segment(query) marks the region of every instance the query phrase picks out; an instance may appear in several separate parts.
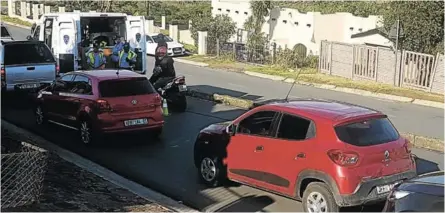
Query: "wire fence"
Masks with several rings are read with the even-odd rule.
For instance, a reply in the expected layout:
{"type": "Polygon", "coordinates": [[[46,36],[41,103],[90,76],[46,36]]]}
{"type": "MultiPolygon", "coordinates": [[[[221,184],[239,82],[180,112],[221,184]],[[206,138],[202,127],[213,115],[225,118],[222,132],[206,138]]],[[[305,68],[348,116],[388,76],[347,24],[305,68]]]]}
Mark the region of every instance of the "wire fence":
{"type": "Polygon", "coordinates": [[[40,148],[24,142],[19,142],[2,135],[1,173],[1,207],[2,209],[28,205],[38,201],[43,188],[43,182],[46,171],[48,152],[40,148]]]}
{"type": "Polygon", "coordinates": [[[273,47],[269,48],[269,45],[265,45],[264,47],[252,48],[244,43],[230,42],[221,42],[217,39],[213,40],[208,38],[207,43],[207,54],[215,56],[222,59],[233,60],[240,62],[248,63],[263,64],[271,64],[273,61],[272,52],[273,54],[274,48],[273,47]]]}

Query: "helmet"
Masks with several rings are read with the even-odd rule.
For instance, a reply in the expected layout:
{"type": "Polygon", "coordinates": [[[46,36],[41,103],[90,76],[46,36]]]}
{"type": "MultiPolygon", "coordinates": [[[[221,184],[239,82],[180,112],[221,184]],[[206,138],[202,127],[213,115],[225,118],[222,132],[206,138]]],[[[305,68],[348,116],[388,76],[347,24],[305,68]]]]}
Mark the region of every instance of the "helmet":
{"type": "Polygon", "coordinates": [[[167,53],[167,47],[163,46],[159,46],[156,51],[156,56],[160,57],[164,57],[167,53]]]}
{"type": "Polygon", "coordinates": [[[127,41],[123,46],[123,50],[125,51],[129,51],[130,49],[130,45],[127,41]]]}
{"type": "Polygon", "coordinates": [[[93,44],[93,48],[99,48],[99,45],[97,41],[94,41],[93,44]]]}

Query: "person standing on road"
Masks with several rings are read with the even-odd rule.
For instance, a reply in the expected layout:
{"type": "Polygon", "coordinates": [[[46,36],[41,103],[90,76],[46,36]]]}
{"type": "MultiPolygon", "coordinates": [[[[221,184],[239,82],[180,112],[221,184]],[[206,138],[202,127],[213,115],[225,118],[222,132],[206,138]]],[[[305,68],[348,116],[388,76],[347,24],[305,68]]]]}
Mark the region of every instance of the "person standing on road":
{"type": "Polygon", "coordinates": [[[124,46],[125,41],[123,37],[117,37],[115,42],[116,42],[115,46],[113,47],[111,59],[115,64],[115,67],[118,68],[119,58],[119,53],[123,48],[123,44],[124,46]]]}
{"type": "Polygon", "coordinates": [[[125,69],[132,70],[132,64],[136,63],[137,56],[136,53],[131,50],[130,49],[130,45],[129,43],[125,43],[123,46],[123,48],[119,53],[119,65],[118,63],[119,68],[125,69]]]}
{"type": "Polygon", "coordinates": [[[103,52],[99,51],[99,46],[96,41],[94,44],[93,42],[93,51],[88,53],[87,62],[91,69],[104,69],[106,63],[106,59],[103,52]]]}

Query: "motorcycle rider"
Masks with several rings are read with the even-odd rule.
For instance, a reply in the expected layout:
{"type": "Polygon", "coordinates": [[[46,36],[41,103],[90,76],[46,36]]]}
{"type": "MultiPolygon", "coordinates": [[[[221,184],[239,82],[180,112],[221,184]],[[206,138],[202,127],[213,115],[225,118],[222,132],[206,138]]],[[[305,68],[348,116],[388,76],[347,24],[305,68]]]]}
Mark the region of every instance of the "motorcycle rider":
{"type": "Polygon", "coordinates": [[[159,72],[154,72],[149,81],[151,82],[156,90],[164,86],[171,80],[176,77],[176,74],[172,57],[168,56],[167,53],[167,45],[162,43],[159,43],[155,53],[155,66],[154,70],[156,70],[158,66],[159,72]]]}

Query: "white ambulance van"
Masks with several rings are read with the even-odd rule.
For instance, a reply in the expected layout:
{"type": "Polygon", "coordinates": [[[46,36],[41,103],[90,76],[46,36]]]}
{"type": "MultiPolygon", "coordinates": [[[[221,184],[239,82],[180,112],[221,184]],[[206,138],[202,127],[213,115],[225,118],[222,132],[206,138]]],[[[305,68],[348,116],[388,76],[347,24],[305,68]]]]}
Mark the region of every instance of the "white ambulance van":
{"type": "Polygon", "coordinates": [[[115,68],[116,64],[111,59],[112,50],[115,44],[115,38],[120,37],[124,37],[127,42],[129,42],[133,50],[137,55],[137,61],[134,67],[134,71],[145,75],[147,69],[145,23],[145,18],[142,16],[133,16],[122,13],[110,13],[90,12],[86,13],[80,12],[69,12],[65,13],[54,13],[44,14],[37,23],[30,36],[28,36],[28,40],[37,40],[44,41],[50,48],[58,63],[59,74],[77,70],[84,70],[88,69],[86,54],[92,47],[93,42],[102,43],[106,43],[105,48],[102,48],[107,60],[106,68],[115,68]]]}

